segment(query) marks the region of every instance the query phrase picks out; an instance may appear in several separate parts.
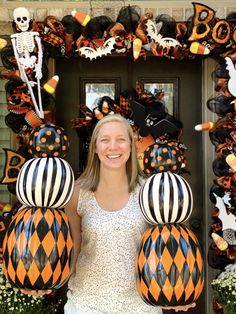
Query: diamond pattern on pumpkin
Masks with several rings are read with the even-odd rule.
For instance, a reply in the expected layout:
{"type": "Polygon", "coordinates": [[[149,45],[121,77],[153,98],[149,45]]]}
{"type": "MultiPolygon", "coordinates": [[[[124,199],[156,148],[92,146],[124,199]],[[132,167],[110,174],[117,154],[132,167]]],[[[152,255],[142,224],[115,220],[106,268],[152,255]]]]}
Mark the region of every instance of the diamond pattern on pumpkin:
{"type": "Polygon", "coordinates": [[[154,278],[153,277],[150,283],[149,290],[149,291],[152,295],[155,300],[157,301],[158,299],[158,297],[161,291],[161,288],[160,287],[154,278]]]}
{"type": "Polygon", "coordinates": [[[154,248],[153,248],[150,253],[147,259],[147,262],[151,271],[153,272],[151,273],[155,273],[156,271],[159,259],[158,258],[154,248]]]}
{"type": "Polygon", "coordinates": [[[137,251],[136,262],[136,275],[137,289],[142,299],[147,303],[154,306],[173,306],[189,304],[197,300],[201,293],[204,285],[203,262],[197,240],[184,225],[176,224],[165,224],[150,228],[144,234],[137,251]],[[153,236],[153,233],[154,233],[159,236],[153,236]]]}
{"type": "Polygon", "coordinates": [[[32,290],[37,289],[47,289],[58,288],[63,285],[70,275],[70,268],[73,255],[73,243],[66,214],[59,210],[43,208],[24,208],[12,221],[7,231],[5,241],[3,254],[4,258],[4,271],[6,276],[11,284],[19,288],[23,288],[32,290]],[[45,214],[48,210],[50,213],[45,214]]]}

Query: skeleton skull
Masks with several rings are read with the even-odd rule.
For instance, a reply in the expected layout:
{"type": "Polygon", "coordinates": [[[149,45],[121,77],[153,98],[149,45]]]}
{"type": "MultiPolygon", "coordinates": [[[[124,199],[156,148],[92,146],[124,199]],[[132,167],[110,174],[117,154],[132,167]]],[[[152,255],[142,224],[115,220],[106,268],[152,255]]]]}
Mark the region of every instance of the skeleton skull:
{"type": "Polygon", "coordinates": [[[30,17],[29,12],[26,8],[22,7],[18,7],[13,11],[13,15],[14,21],[19,29],[20,30],[23,32],[28,30],[29,28],[30,17]]]}

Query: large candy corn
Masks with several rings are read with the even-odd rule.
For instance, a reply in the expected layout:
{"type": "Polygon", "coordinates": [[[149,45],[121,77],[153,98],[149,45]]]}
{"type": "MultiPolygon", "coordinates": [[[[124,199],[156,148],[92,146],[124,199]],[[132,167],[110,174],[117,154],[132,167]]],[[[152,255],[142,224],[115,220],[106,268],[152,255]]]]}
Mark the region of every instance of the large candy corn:
{"type": "Polygon", "coordinates": [[[60,78],[56,75],[52,77],[49,81],[45,83],[43,87],[45,91],[46,90],[48,93],[53,94],[55,92],[59,79],[60,78]]]}
{"type": "Polygon", "coordinates": [[[71,14],[76,20],[78,22],[83,26],[86,26],[87,24],[90,20],[90,16],[84,13],[74,10],[71,13],[71,14]]]}

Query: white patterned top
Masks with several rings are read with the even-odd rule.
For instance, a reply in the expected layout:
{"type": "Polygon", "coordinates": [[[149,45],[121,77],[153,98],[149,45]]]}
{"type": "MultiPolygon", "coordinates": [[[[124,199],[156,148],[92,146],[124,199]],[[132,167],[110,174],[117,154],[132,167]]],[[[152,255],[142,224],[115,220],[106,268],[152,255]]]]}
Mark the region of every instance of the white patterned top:
{"type": "Polygon", "coordinates": [[[81,190],[77,212],[82,218],[82,239],[81,250],[77,264],[77,272],[70,279],[69,283],[68,300],[73,302],[79,313],[94,314],[156,314],[162,314],[162,309],[147,304],[143,301],[136,290],[135,275],[135,258],[138,243],[143,233],[148,226],[143,217],[140,210],[138,200],[138,194],[140,188],[139,184],[130,196],[129,201],[123,209],[116,211],[106,211],[99,206],[93,192],[81,190]]]}

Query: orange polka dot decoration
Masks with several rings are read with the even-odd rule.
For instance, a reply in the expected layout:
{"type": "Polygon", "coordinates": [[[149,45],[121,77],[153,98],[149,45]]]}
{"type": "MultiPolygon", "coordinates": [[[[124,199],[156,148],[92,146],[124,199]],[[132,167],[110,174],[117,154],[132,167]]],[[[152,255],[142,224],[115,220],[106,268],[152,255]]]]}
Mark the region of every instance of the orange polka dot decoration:
{"type": "Polygon", "coordinates": [[[169,142],[167,143],[155,143],[147,147],[148,148],[144,151],[143,164],[143,170],[145,174],[150,175],[161,172],[165,172],[170,171],[168,172],[178,173],[182,166],[184,160],[182,151],[178,147],[174,142],[169,142]]]}
{"type": "Polygon", "coordinates": [[[28,150],[30,154],[31,154],[35,157],[58,157],[62,158],[66,156],[68,149],[69,145],[68,138],[63,128],[50,123],[46,123],[38,126],[34,128],[29,137],[29,146],[28,150]]]}
{"type": "Polygon", "coordinates": [[[204,286],[204,264],[198,241],[193,232],[184,225],[176,224],[165,224],[147,229],[140,242],[136,257],[136,279],[137,289],[142,299],[147,303],[153,306],[172,306],[187,305],[193,303],[199,298],[204,286]]]}
{"type": "Polygon", "coordinates": [[[73,255],[73,243],[70,231],[67,217],[61,210],[57,209],[47,208],[28,207],[20,210],[13,218],[7,230],[3,245],[3,264],[5,276],[12,285],[16,287],[33,290],[38,290],[57,289],[63,285],[69,278],[73,255]]]}

